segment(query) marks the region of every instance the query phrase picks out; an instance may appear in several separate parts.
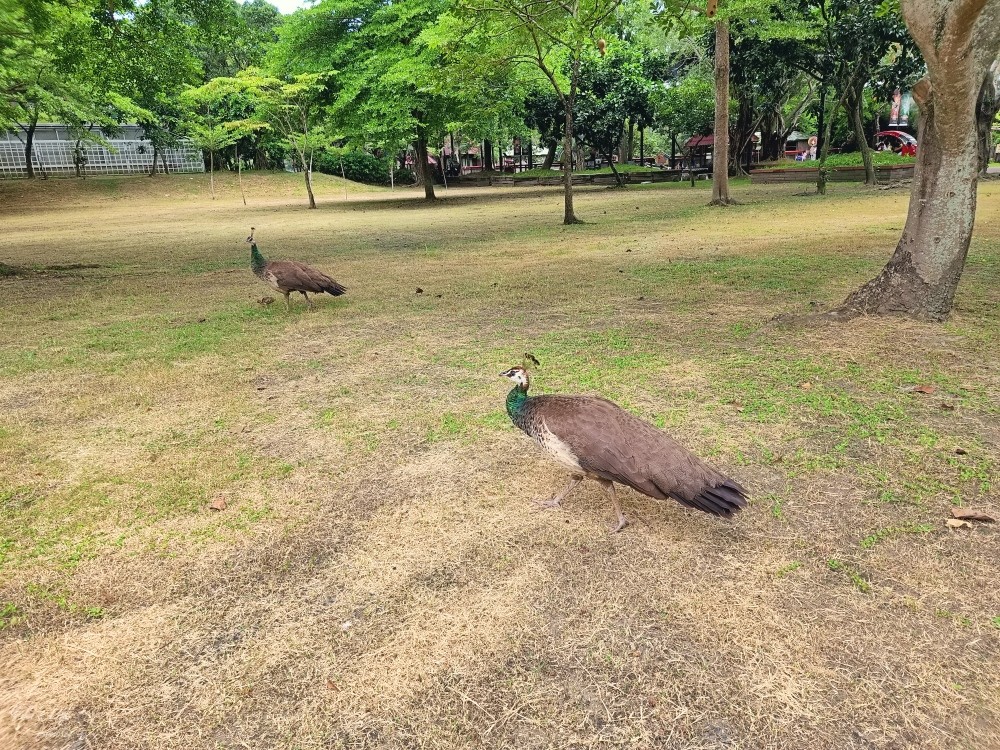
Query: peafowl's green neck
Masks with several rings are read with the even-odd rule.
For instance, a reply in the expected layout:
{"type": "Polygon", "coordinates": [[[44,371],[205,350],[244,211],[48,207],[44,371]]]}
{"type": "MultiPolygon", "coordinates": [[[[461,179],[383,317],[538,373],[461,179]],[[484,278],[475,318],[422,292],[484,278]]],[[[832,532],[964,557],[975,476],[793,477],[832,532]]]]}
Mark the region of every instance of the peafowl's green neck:
{"type": "Polygon", "coordinates": [[[506,401],[506,408],[509,416],[513,418],[524,406],[528,399],[527,390],[524,386],[518,385],[513,388],[508,394],[506,401]]]}
{"type": "Polygon", "coordinates": [[[256,273],[262,271],[267,262],[259,251],[256,243],[251,243],[251,268],[256,273]]]}

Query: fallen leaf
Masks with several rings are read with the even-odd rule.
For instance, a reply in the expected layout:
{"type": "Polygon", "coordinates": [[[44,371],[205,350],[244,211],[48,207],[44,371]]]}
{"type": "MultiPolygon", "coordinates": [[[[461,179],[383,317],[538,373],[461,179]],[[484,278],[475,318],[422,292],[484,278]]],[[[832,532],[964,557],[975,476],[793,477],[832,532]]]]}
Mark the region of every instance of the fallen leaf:
{"type": "Polygon", "coordinates": [[[418,294],[422,294],[424,290],[422,288],[418,287],[417,286],[415,293],[418,294]]]}
{"type": "Polygon", "coordinates": [[[221,511],[227,509],[227,504],[225,500],[221,498],[217,498],[210,503],[210,508],[217,511],[221,511]]]}
{"type": "Polygon", "coordinates": [[[800,388],[804,390],[810,390],[814,387],[813,386],[811,382],[804,382],[800,384],[800,388]]]}
{"type": "Polygon", "coordinates": [[[327,689],[334,691],[339,692],[339,688],[332,680],[328,678],[326,684],[327,689]]]}
{"type": "Polygon", "coordinates": [[[964,508],[952,507],[951,512],[952,518],[989,523],[994,523],[996,519],[982,511],[969,508],[964,508]]]}
{"type": "Polygon", "coordinates": [[[972,524],[967,521],[954,518],[950,518],[945,520],[945,525],[950,528],[972,528],[972,524]]]}
{"type": "Polygon", "coordinates": [[[932,385],[919,385],[912,388],[913,392],[925,394],[932,394],[937,391],[937,387],[932,385]]]}
{"type": "Polygon", "coordinates": [[[957,407],[952,403],[947,402],[943,402],[940,404],[940,408],[947,410],[953,410],[957,407]]]}
{"type": "Polygon", "coordinates": [[[954,450],[955,455],[967,455],[968,452],[964,449],[959,447],[954,450]]]}

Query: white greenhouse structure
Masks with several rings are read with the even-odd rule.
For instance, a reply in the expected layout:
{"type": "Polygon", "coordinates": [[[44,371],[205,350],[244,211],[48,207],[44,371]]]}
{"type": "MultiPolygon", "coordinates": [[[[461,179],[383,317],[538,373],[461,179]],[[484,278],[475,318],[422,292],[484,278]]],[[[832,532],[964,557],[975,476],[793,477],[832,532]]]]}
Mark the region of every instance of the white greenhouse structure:
{"type": "MultiPolygon", "coordinates": [[[[76,176],[75,159],[80,161],[82,175],[138,174],[151,172],[154,150],[152,143],[144,138],[142,128],[137,125],[123,125],[117,137],[105,138],[112,148],[85,141],[79,143],[68,127],[61,124],[39,123],[35,131],[33,145],[33,164],[37,176],[76,176]]],[[[0,179],[26,178],[25,155],[25,134],[22,129],[0,134],[0,179]]],[[[164,155],[168,172],[192,173],[205,171],[202,151],[190,142],[182,141],[178,146],[164,149],[158,159],[158,169],[162,172],[164,155]]]]}

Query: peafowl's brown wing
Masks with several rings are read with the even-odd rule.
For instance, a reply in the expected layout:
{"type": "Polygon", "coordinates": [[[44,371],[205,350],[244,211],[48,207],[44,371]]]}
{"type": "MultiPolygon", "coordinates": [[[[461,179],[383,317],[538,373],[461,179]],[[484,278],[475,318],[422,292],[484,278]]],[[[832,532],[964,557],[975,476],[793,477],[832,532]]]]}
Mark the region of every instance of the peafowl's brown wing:
{"type": "Polygon", "coordinates": [[[306,264],[294,261],[270,261],[265,265],[264,276],[273,276],[275,286],[282,292],[329,293],[335,296],[343,295],[347,289],[324,273],[306,264]]]}
{"type": "Polygon", "coordinates": [[[745,491],[740,485],[705,462],[668,435],[605,399],[582,396],[539,396],[529,400],[529,419],[537,429],[549,431],[570,448],[584,472],[629,486],[659,500],[670,497],[687,506],[718,515],[729,516],[746,506],[745,491]]]}

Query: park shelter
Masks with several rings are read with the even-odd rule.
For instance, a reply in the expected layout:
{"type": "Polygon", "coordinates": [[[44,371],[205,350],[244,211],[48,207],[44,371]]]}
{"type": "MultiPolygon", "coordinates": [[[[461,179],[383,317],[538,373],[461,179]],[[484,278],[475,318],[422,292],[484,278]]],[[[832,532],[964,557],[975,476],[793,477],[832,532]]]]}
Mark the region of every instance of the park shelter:
{"type": "MultiPolygon", "coordinates": [[[[33,145],[33,163],[37,174],[47,176],[75,176],[77,162],[83,175],[131,174],[147,173],[151,171],[154,152],[153,144],[145,138],[143,129],[137,125],[122,125],[113,137],[102,136],[107,145],[81,140],[67,125],[54,123],[39,123],[35,129],[33,145]]],[[[13,179],[26,177],[24,131],[20,129],[0,134],[0,178],[13,179]]],[[[202,150],[183,138],[177,145],[161,150],[160,169],[165,160],[167,171],[191,173],[205,171],[202,150]]]]}

